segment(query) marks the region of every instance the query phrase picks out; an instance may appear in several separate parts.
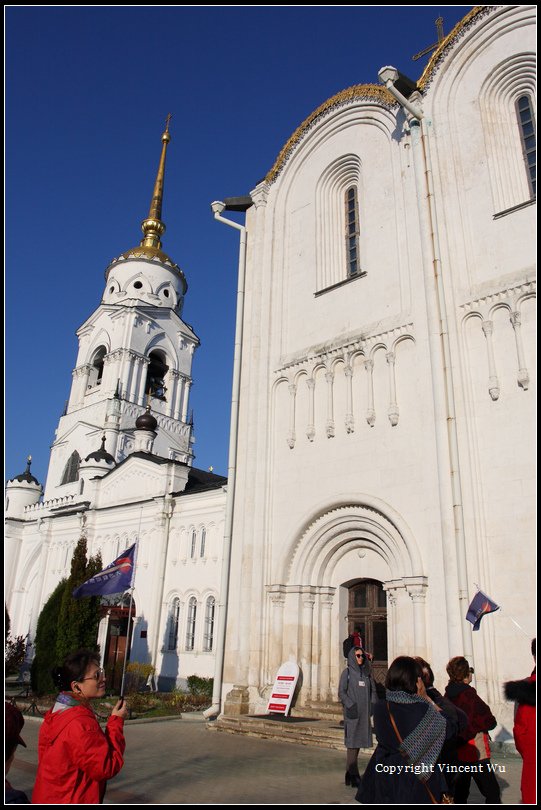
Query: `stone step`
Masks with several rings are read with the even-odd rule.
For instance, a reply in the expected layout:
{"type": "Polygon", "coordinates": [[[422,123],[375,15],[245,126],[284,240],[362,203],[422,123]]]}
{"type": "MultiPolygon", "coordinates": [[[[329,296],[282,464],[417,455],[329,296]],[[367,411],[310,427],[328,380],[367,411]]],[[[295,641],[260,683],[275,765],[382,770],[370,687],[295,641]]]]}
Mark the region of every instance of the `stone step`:
{"type": "Polygon", "coordinates": [[[313,701],[304,706],[296,706],[292,708],[291,715],[301,717],[309,717],[325,719],[331,722],[340,723],[343,719],[343,714],[342,705],[338,702],[325,702],[313,701]]]}
{"type": "Polygon", "coordinates": [[[293,717],[274,719],[267,715],[252,716],[248,715],[234,716],[221,715],[218,719],[207,724],[207,728],[222,732],[241,734],[311,746],[343,750],[344,746],[344,735],[343,728],[334,722],[315,718],[293,717]]]}

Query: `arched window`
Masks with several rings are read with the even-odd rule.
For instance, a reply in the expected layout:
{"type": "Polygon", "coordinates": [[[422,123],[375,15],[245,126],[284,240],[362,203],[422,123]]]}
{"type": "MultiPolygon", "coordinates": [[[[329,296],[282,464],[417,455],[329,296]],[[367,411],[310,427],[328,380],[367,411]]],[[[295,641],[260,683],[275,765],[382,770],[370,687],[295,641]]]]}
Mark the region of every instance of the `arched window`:
{"type": "Polygon", "coordinates": [[[165,356],[160,352],[154,351],[149,354],[149,363],[147,372],[147,376],[145,388],[145,393],[151,396],[166,401],[165,397],[166,389],[164,380],[169,368],[165,361],[165,356]]]}
{"type": "Polygon", "coordinates": [[[193,560],[194,559],[196,555],[196,545],[197,537],[196,530],[194,529],[192,530],[191,543],[191,551],[190,556],[193,560]]]}
{"type": "Polygon", "coordinates": [[[175,598],[171,605],[169,615],[169,627],[167,648],[169,651],[173,651],[177,649],[180,607],[180,598],[175,598]]]}
{"type": "Polygon", "coordinates": [[[203,558],[205,554],[206,536],[206,529],[203,527],[201,534],[200,556],[201,557],[203,558]]]}
{"type": "Polygon", "coordinates": [[[356,186],[350,186],[345,193],[346,250],[347,274],[348,278],[359,274],[360,270],[359,247],[359,238],[360,228],[357,190],[356,186]]]}
{"type": "Polygon", "coordinates": [[[535,124],[531,100],[528,95],[523,95],[517,101],[516,105],[519,128],[520,128],[521,140],[530,189],[532,196],[536,196],[536,143],[535,124]]]}
{"type": "Polygon", "coordinates": [[[104,367],[104,358],[107,352],[106,347],[102,346],[97,349],[91,362],[91,367],[88,380],[88,390],[100,385],[102,380],[104,367]]]}
{"type": "Polygon", "coordinates": [[[74,451],[69,458],[64,470],[61,481],[61,485],[71,483],[79,479],[79,471],[80,457],[76,450],[74,451]]]}
{"type": "Polygon", "coordinates": [[[185,649],[188,651],[193,651],[194,647],[197,605],[197,601],[195,597],[191,597],[188,604],[187,628],[186,631],[186,645],[185,649]]]}
{"type": "Polygon", "coordinates": [[[208,652],[212,651],[213,647],[214,622],[215,614],[215,598],[211,596],[206,601],[205,621],[204,632],[204,644],[203,649],[208,652]]]}

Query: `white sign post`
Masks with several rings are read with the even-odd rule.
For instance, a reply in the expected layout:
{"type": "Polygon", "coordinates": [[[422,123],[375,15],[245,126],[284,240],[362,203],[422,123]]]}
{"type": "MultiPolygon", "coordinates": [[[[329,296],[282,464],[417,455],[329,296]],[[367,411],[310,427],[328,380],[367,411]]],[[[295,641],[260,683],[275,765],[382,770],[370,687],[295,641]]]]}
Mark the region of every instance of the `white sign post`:
{"type": "Polygon", "coordinates": [[[297,664],[290,661],[281,665],[276,676],[267,708],[267,713],[275,713],[287,715],[289,710],[299,675],[299,668],[297,664]]]}

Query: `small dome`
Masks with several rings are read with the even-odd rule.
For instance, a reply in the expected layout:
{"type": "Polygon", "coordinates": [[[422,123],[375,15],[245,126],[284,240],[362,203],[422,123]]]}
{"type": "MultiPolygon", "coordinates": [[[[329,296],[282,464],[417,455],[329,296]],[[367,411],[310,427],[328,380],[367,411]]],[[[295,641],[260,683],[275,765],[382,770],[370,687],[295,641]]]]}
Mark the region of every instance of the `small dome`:
{"type": "Polygon", "coordinates": [[[13,482],[16,481],[23,482],[32,483],[41,486],[37,479],[30,473],[31,459],[31,455],[27,459],[27,464],[25,472],[20,474],[9,481],[13,482]]]}
{"type": "Polygon", "coordinates": [[[85,462],[92,461],[103,461],[108,464],[116,464],[114,457],[105,450],[105,443],[106,439],[104,435],[102,438],[102,443],[100,449],[91,453],[85,458],[85,462]]]}
{"type": "Polygon", "coordinates": [[[155,431],[158,425],[158,423],[154,416],[150,412],[150,405],[148,405],[146,410],[144,414],[140,415],[136,420],[135,425],[137,429],[142,430],[146,430],[155,431]]]}

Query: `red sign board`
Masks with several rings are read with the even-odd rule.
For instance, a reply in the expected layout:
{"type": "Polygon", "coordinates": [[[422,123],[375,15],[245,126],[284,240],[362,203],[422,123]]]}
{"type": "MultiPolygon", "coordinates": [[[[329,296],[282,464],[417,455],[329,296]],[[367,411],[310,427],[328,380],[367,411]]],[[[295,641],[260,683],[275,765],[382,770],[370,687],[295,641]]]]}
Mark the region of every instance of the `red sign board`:
{"type": "Polygon", "coordinates": [[[297,664],[293,662],[287,662],[282,664],[277,673],[267,707],[267,713],[273,713],[288,714],[299,675],[299,669],[297,664]]]}

